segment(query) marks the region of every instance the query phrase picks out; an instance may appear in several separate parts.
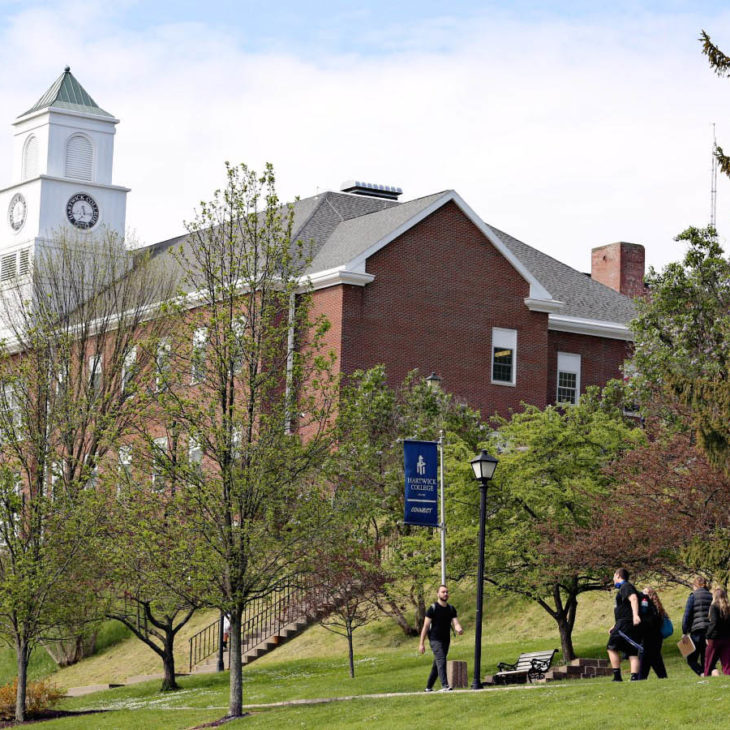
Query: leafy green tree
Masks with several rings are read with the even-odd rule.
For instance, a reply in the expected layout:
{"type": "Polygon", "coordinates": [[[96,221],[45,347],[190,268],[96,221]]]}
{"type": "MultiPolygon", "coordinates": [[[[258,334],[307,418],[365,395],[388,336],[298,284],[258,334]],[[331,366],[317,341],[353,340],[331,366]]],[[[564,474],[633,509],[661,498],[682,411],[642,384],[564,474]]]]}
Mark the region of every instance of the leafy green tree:
{"type": "Polygon", "coordinates": [[[175,447],[161,454],[154,450],[146,459],[142,453],[145,443],[138,441],[136,462],[126,465],[117,477],[118,495],[110,506],[110,515],[105,532],[106,547],[101,565],[102,571],[97,584],[104,587],[105,615],[122,623],[140,640],[159,656],[163,665],[162,692],[179,689],[175,675],[174,645],[177,634],[186,625],[202,602],[203,588],[191,567],[201,546],[195,542],[196,534],[190,531],[190,506],[181,491],[174,457],[175,447]],[[163,489],[155,489],[150,477],[154,470],[153,463],[160,459],[170,460],[165,469],[166,482],[163,489]]]}
{"type": "Polygon", "coordinates": [[[718,242],[714,228],[689,228],[675,239],[688,244],[688,250],[682,261],[669,264],[660,273],[650,269],[647,280],[652,295],[637,304],[638,314],[632,325],[635,341],[633,387],[648,413],[681,430],[689,425],[696,435],[700,447],[712,463],[727,470],[730,466],[730,381],[728,373],[730,358],[730,264],[718,242]]]}
{"type": "MultiPolygon", "coordinates": [[[[479,414],[440,388],[431,388],[417,371],[411,372],[397,389],[387,385],[385,367],[379,366],[352,375],[343,386],[338,418],[338,448],[329,463],[328,478],[335,486],[335,497],[356,525],[368,528],[371,541],[382,545],[382,566],[387,576],[383,590],[375,599],[378,609],[393,618],[407,635],[418,635],[425,615],[428,594],[440,559],[440,543],[438,530],[404,524],[403,438],[434,440],[444,431],[446,459],[455,450],[473,452],[484,433],[479,414]]],[[[451,504],[446,505],[449,524],[451,520],[451,504]]],[[[449,485],[452,477],[450,470],[445,479],[449,485]]],[[[457,491],[448,486],[447,495],[457,491]]]]}
{"type": "MultiPolygon", "coordinates": [[[[230,616],[230,716],[242,715],[241,615],[249,602],[270,594],[286,576],[296,571],[298,557],[307,555],[306,542],[319,530],[328,506],[312,476],[331,449],[330,426],[337,390],[332,357],[321,344],[329,323],[310,317],[311,296],[302,281],[309,255],[302,244],[292,240],[293,209],[280,203],[276,193],[274,170],[268,165],[260,176],[246,167],[227,166],[226,185],[207,203],[202,203],[177,258],[185,292],[179,313],[177,330],[164,345],[158,375],[156,421],[179,435],[191,458],[175,461],[176,475],[180,477],[179,497],[188,506],[186,523],[193,545],[190,568],[202,588],[204,601],[230,616]]],[[[156,466],[157,478],[167,479],[172,462],[163,458],[156,466]]],[[[167,437],[149,430],[152,441],[167,437]]]]}
{"type": "MultiPolygon", "coordinates": [[[[605,571],[588,565],[584,570],[570,563],[561,548],[561,539],[572,545],[577,529],[588,527],[593,517],[594,496],[600,495],[608,502],[611,492],[611,480],[603,468],[642,440],[642,433],[626,421],[619,407],[606,398],[602,400],[597,388],[589,388],[576,406],[550,406],[543,410],[530,406],[508,418],[497,418],[498,433],[490,447],[499,446],[499,463],[488,493],[489,512],[487,529],[486,580],[503,592],[522,595],[537,603],[557,622],[564,659],[574,659],[572,636],[580,592],[605,588],[605,571]]],[[[461,516],[462,530],[475,521],[478,489],[469,489],[472,501],[461,516]]],[[[473,560],[474,549],[467,552],[463,534],[461,557],[473,560]]],[[[477,526],[472,524],[466,534],[475,539],[477,526]]]]}
{"type": "Polygon", "coordinates": [[[319,622],[323,628],[346,638],[348,645],[349,678],[355,677],[354,652],[354,631],[374,620],[378,614],[373,601],[382,591],[386,576],[381,564],[382,555],[378,545],[373,545],[364,537],[352,532],[352,525],[343,525],[328,529],[326,545],[319,555],[318,567],[315,569],[318,593],[329,608],[329,614],[319,622]]]}
{"type": "Polygon", "coordinates": [[[29,273],[4,286],[0,300],[5,337],[0,346],[0,539],[0,634],[15,648],[18,673],[16,720],[24,718],[28,660],[33,647],[42,642],[71,636],[95,592],[78,566],[94,555],[107,510],[107,494],[98,489],[98,475],[125,431],[138,416],[138,408],[121,384],[130,354],[145,330],[155,330],[163,322],[155,317],[161,303],[173,290],[162,270],[152,271],[147,257],[131,255],[116,235],[106,233],[81,240],[59,235],[37,254],[29,273]]]}

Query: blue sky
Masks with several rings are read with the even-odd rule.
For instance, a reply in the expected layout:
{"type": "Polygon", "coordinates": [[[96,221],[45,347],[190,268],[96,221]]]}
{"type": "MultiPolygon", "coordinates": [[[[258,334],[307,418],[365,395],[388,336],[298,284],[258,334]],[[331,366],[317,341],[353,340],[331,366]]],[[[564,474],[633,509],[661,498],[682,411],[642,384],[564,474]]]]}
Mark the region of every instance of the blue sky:
{"type": "MultiPolygon", "coordinates": [[[[730,6],[719,2],[448,2],[253,2],[224,0],[163,2],[79,0],[0,2],[0,188],[11,184],[12,120],[40,97],[67,64],[97,102],[118,117],[114,182],[130,187],[127,222],[143,244],[178,234],[200,200],[209,197],[222,178],[223,162],[274,163],[283,197],[304,197],[354,178],[401,186],[407,199],[454,187],[484,220],[582,271],[588,269],[590,247],[621,239],[646,245],[648,262],[660,267],[683,252],[671,238],[688,225],[706,223],[709,211],[711,123],[727,149],[730,141],[730,81],[714,77],[701,54],[697,37],[703,27],[730,53],[730,6]]],[[[730,185],[722,180],[718,192],[718,226],[722,236],[730,229],[730,185]]]]}

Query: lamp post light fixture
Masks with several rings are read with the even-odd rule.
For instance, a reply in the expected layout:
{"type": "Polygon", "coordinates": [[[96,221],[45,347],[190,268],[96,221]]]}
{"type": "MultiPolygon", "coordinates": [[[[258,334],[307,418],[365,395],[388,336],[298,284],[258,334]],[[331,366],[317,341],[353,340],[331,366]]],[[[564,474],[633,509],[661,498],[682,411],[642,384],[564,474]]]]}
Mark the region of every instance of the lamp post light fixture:
{"type": "Polygon", "coordinates": [[[434,389],[441,385],[442,379],[439,375],[437,375],[435,371],[425,378],[425,382],[430,389],[434,389]]]}
{"type": "Polygon", "coordinates": [[[487,486],[489,481],[493,476],[499,461],[484,450],[470,462],[475,476],[480,485],[480,503],[479,552],[477,582],[477,594],[475,640],[474,669],[471,689],[483,689],[480,677],[481,671],[482,610],[483,606],[484,560],[486,509],[487,486]]]}

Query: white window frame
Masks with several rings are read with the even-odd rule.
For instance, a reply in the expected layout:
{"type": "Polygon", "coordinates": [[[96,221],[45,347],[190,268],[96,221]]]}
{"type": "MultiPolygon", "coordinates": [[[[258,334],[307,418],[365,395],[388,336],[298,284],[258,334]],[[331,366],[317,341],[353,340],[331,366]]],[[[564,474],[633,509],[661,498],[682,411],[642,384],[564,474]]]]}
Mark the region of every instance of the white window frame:
{"type": "Polygon", "coordinates": [[[120,479],[117,482],[117,496],[122,492],[122,480],[126,481],[130,479],[131,472],[133,448],[131,444],[124,444],[119,446],[118,453],[118,467],[120,479]]]}
{"type": "Polygon", "coordinates": [[[232,348],[232,358],[233,374],[238,375],[243,371],[244,353],[243,348],[246,329],[247,319],[243,314],[232,321],[232,335],[233,339],[232,348]]]}
{"type": "Polygon", "coordinates": [[[123,394],[124,393],[128,392],[132,379],[136,373],[137,350],[137,346],[132,346],[127,352],[124,357],[122,370],[121,385],[123,394]]]}
{"type": "Polygon", "coordinates": [[[103,354],[98,353],[88,357],[88,369],[89,385],[90,389],[93,393],[98,395],[101,391],[103,383],[103,354]]]}
{"type": "Polygon", "coordinates": [[[152,470],[151,476],[152,488],[157,491],[163,491],[166,487],[166,482],[163,475],[159,470],[163,458],[167,455],[168,447],[168,438],[165,436],[153,439],[152,470]]]}
{"type": "Polygon", "coordinates": [[[164,377],[169,376],[170,370],[171,344],[169,338],[162,338],[158,343],[155,355],[155,380],[156,390],[159,392],[166,386],[164,377]]]}
{"type": "Polygon", "coordinates": [[[557,356],[556,395],[556,403],[571,404],[576,404],[579,402],[581,389],[581,354],[562,352],[558,351],[557,356]],[[574,400],[561,400],[560,395],[560,389],[565,387],[560,385],[560,378],[562,373],[570,375],[575,375],[576,379],[574,400]]]}
{"type": "Polygon", "coordinates": [[[490,375],[491,383],[497,385],[512,386],[516,386],[517,358],[517,330],[497,327],[492,327],[492,337],[490,375]],[[494,375],[495,359],[495,352],[497,349],[506,350],[512,350],[511,376],[510,380],[495,379],[494,375]]]}
{"type": "Polygon", "coordinates": [[[191,435],[188,439],[188,461],[191,466],[195,465],[199,466],[202,462],[203,454],[202,446],[198,439],[191,435]]]}
{"type": "Polygon", "coordinates": [[[195,330],[193,334],[191,361],[191,385],[202,383],[205,378],[208,338],[208,327],[200,327],[195,330]]]}

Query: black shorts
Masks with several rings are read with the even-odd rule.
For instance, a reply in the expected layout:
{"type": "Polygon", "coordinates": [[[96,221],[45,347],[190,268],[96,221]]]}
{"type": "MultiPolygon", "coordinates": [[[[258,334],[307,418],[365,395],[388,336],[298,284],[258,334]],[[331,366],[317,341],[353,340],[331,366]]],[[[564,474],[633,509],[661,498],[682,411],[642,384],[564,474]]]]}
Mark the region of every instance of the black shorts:
{"type": "Polygon", "coordinates": [[[638,644],[640,644],[640,639],[635,632],[627,627],[617,627],[611,633],[607,645],[607,649],[623,653],[627,656],[637,656],[640,650],[619,634],[619,630],[638,644]]]}

